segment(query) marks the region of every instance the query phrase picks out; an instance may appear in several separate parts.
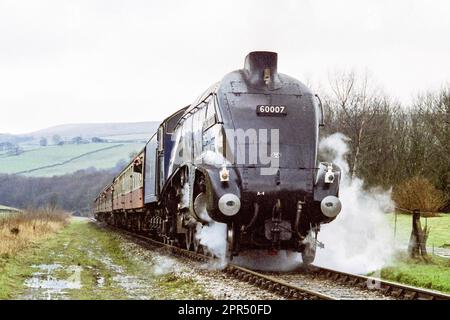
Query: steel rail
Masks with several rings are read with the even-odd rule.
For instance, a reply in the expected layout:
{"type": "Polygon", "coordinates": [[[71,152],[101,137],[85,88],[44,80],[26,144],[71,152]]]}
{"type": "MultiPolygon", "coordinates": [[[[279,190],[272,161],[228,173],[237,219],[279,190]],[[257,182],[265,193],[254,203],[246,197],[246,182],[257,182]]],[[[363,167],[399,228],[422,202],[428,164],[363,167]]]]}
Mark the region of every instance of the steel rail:
{"type": "Polygon", "coordinates": [[[314,265],[309,267],[309,270],[320,277],[323,277],[338,282],[348,284],[369,290],[380,290],[385,295],[394,297],[398,299],[411,300],[450,300],[450,295],[440,292],[402,284],[374,277],[366,276],[344,272],[314,265]]]}

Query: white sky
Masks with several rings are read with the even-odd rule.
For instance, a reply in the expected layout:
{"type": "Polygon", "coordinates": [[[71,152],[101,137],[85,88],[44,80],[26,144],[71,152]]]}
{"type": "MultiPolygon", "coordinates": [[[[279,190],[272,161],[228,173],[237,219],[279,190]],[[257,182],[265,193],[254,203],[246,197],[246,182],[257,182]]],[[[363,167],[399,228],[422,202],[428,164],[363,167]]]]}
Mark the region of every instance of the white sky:
{"type": "Polygon", "coordinates": [[[0,132],[21,133],[59,124],[86,122],[111,122],[160,120],[174,111],[190,103],[212,83],[221,79],[224,74],[242,67],[245,55],[251,50],[270,50],[279,52],[279,71],[314,84],[326,84],[330,72],[337,69],[369,70],[375,80],[389,94],[406,103],[419,91],[439,88],[450,81],[450,1],[379,1],[342,1],[224,0],[220,1],[146,0],[104,0],[68,1],[64,0],[44,1],[0,0],[0,132]]]}

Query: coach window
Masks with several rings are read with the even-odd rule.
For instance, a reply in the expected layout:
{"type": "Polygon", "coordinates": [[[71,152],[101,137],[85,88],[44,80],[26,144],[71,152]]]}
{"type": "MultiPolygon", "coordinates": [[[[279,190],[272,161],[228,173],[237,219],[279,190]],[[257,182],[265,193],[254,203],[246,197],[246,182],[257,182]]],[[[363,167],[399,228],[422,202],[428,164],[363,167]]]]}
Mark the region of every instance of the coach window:
{"type": "Polygon", "coordinates": [[[134,181],[133,177],[131,169],[130,171],[131,168],[131,166],[128,170],[128,175],[129,175],[131,179],[128,182],[128,193],[133,187],[133,179],[134,181]]]}

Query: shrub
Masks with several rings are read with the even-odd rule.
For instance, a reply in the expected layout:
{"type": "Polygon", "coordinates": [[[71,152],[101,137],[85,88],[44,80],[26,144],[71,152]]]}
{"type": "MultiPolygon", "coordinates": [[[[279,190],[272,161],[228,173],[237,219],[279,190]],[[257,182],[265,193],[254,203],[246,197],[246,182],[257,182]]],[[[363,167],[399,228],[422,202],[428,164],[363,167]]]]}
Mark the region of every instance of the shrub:
{"type": "Polygon", "coordinates": [[[68,223],[69,215],[61,210],[45,208],[46,209],[34,210],[28,210],[22,213],[7,214],[0,216],[0,257],[6,257],[12,255],[36,241],[47,237],[61,228],[68,223]]]}
{"type": "Polygon", "coordinates": [[[419,176],[416,176],[403,182],[394,188],[393,193],[393,199],[397,206],[397,207],[411,211],[417,209],[422,212],[431,213],[436,213],[446,205],[448,200],[445,193],[435,188],[435,187],[430,181],[423,177],[419,176]]]}

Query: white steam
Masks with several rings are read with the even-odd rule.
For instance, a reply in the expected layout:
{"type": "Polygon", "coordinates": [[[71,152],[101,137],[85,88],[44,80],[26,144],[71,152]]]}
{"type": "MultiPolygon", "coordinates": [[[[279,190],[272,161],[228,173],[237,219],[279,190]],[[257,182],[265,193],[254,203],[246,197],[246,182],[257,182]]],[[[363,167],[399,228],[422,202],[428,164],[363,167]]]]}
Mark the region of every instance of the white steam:
{"type": "Polygon", "coordinates": [[[218,258],[218,263],[213,267],[221,268],[225,267],[227,263],[227,254],[226,256],[227,248],[227,226],[226,224],[210,221],[205,225],[199,225],[196,235],[200,241],[200,243],[206,251],[218,258]]]}
{"type": "Polygon", "coordinates": [[[180,208],[189,208],[190,196],[190,187],[188,182],[185,182],[183,186],[181,192],[181,199],[180,208]]]}
{"type": "Polygon", "coordinates": [[[217,257],[219,262],[212,267],[217,268],[222,268],[226,266],[227,262],[227,225],[223,223],[216,222],[210,218],[209,214],[205,211],[199,213],[202,219],[208,223],[203,225],[198,222],[195,237],[200,241],[200,245],[202,245],[205,252],[217,257]]]}
{"type": "Polygon", "coordinates": [[[203,153],[195,159],[196,163],[199,164],[201,163],[214,166],[218,168],[222,167],[223,166],[230,166],[231,164],[223,155],[218,152],[210,151],[212,150],[207,150],[207,151],[203,153]]]}
{"type": "Polygon", "coordinates": [[[269,254],[267,250],[253,250],[251,251],[240,252],[238,256],[233,258],[232,262],[236,264],[253,270],[266,271],[274,271],[287,272],[295,270],[301,267],[301,256],[299,253],[291,251],[281,250],[274,254],[269,254]]]}
{"type": "Polygon", "coordinates": [[[175,263],[171,258],[167,258],[165,257],[163,258],[157,259],[153,268],[153,274],[154,274],[158,276],[167,274],[172,273],[174,272],[175,264],[175,263]]]}
{"type": "Polygon", "coordinates": [[[341,168],[340,192],[339,197],[342,203],[342,210],[336,220],[328,224],[322,226],[318,239],[325,244],[325,249],[318,249],[315,264],[344,271],[358,273],[367,273],[379,269],[389,263],[394,253],[393,233],[386,219],[384,212],[393,206],[389,192],[374,189],[367,191],[363,190],[363,181],[358,178],[351,179],[349,175],[349,167],[343,156],[349,151],[346,142],[347,138],[342,134],[336,133],[322,140],[320,144],[320,152],[329,154],[330,152],[334,155],[331,160],[341,168]]]}

